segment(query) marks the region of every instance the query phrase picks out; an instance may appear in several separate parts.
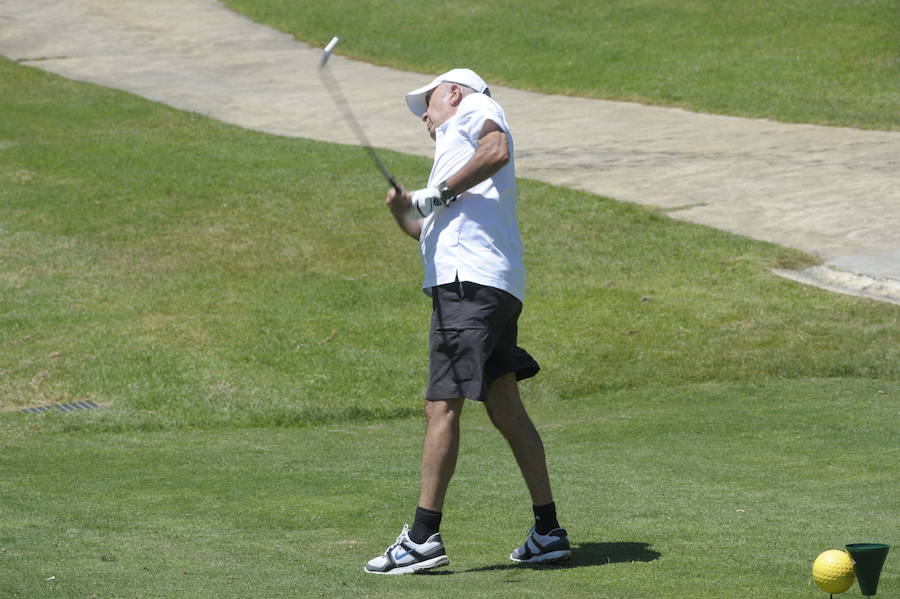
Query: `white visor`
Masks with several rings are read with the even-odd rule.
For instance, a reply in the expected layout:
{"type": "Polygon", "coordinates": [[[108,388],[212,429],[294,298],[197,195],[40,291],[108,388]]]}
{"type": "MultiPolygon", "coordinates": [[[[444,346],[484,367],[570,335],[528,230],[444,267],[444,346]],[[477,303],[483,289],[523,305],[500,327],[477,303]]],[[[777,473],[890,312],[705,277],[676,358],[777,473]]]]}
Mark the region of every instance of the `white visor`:
{"type": "Polygon", "coordinates": [[[483,93],[490,96],[490,92],[484,80],[473,71],[469,69],[461,68],[457,68],[438,76],[426,86],[421,87],[406,94],[405,98],[407,105],[412,113],[417,117],[421,117],[427,109],[427,104],[425,99],[427,94],[443,82],[456,83],[473,89],[479,93],[483,93]]]}

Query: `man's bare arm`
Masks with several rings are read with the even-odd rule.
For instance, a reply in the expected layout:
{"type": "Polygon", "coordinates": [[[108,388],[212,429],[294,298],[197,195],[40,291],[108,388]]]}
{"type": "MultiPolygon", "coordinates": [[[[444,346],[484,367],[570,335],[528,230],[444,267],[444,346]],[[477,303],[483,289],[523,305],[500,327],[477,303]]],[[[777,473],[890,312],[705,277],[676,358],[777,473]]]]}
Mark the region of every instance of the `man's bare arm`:
{"type": "Polygon", "coordinates": [[[483,127],[475,153],[469,161],[456,173],[446,180],[446,184],[450,189],[459,194],[484,181],[495,174],[510,161],[508,137],[504,130],[495,122],[488,120],[483,127]]]}

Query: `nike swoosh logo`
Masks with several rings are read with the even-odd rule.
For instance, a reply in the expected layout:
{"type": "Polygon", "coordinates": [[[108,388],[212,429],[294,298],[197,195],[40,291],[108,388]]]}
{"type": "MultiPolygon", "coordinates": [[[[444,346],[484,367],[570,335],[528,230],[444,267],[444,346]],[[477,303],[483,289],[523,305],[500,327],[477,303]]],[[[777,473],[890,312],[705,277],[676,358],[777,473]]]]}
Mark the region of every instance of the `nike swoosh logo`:
{"type": "Polygon", "coordinates": [[[409,550],[402,553],[396,554],[394,559],[398,561],[409,555],[413,552],[413,550],[409,550]]]}

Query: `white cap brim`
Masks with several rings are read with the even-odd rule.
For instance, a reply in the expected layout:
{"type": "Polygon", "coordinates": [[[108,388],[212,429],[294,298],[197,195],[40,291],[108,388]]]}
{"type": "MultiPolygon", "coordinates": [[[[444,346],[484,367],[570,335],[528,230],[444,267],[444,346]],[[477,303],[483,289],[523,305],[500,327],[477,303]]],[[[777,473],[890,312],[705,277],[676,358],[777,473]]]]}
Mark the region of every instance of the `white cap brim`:
{"type": "Polygon", "coordinates": [[[420,117],[426,112],[427,108],[426,98],[427,94],[443,82],[439,76],[427,85],[407,93],[405,97],[406,103],[410,110],[415,116],[420,117]]]}
{"type": "Polygon", "coordinates": [[[484,80],[473,71],[469,69],[461,68],[456,68],[438,76],[427,85],[407,93],[405,97],[406,103],[412,113],[417,117],[421,117],[427,111],[427,104],[425,99],[428,93],[444,82],[455,83],[474,89],[476,92],[489,94],[488,88],[484,80]]]}

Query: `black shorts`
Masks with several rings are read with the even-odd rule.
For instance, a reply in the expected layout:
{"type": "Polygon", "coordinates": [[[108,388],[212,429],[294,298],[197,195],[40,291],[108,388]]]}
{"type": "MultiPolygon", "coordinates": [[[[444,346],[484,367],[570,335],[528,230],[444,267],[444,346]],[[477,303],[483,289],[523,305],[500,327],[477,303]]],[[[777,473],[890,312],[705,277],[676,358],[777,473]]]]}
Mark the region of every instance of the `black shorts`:
{"type": "Polygon", "coordinates": [[[429,381],[425,397],[429,400],[443,400],[463,397],[484,402],[491,382],[509,373],[515,373],[517,381],[536,375],[541,368],[525,350],[517,346],[517,321],[522,309],[522,303],[510,294],[498,289],[469,282],[456,282],[432,288],[433,311],[430,334],[429,381]]]}

